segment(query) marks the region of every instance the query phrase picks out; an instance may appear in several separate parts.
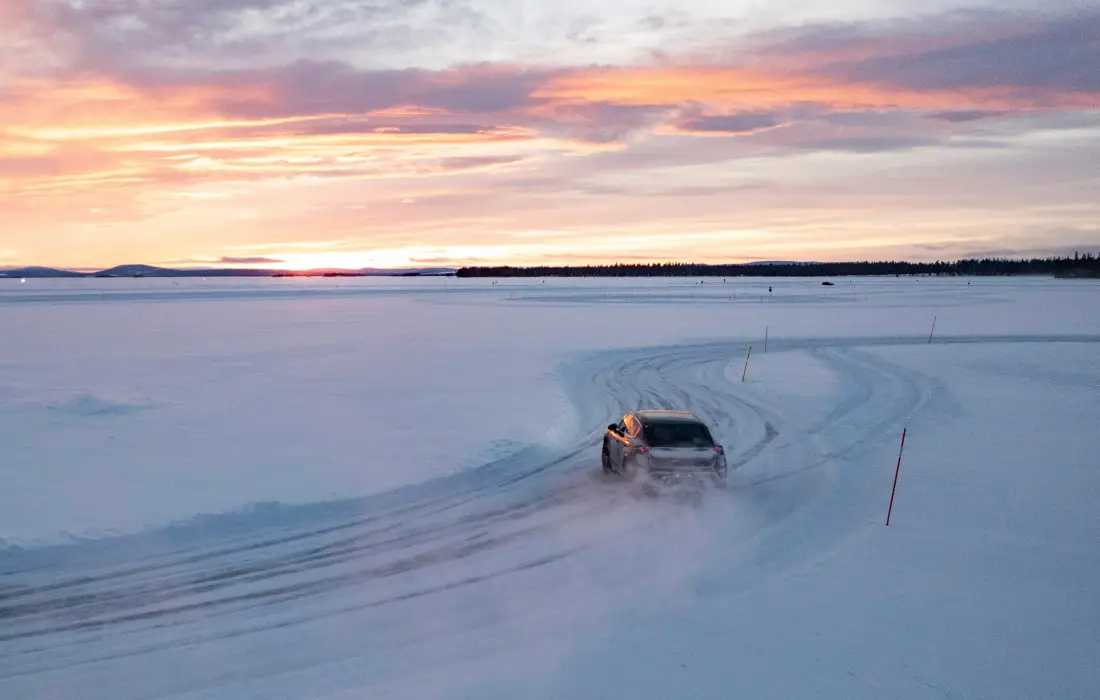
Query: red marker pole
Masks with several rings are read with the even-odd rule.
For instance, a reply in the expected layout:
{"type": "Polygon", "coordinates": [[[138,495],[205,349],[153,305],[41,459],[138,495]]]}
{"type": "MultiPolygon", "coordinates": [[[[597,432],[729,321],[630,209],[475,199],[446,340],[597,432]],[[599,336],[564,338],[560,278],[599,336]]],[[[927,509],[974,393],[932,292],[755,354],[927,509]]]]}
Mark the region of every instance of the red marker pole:
{"type": "Polygon", "coordinates": [[[903,430],[901,441],[901,447],[899,451],[899,455],[892,489],[886,522],[886,526],[889,526],[897,483],[900,470],[900,466],[907,428],[903,430]]]}

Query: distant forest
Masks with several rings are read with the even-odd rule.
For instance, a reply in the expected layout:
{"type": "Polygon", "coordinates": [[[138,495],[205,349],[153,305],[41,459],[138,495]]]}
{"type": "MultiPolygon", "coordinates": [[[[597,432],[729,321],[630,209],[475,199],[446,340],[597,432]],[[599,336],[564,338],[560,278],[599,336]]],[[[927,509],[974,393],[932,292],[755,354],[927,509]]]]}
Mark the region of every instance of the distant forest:
{"type": "Polygon", "coordinates": [[[1100,278],[1100,256],[1075,253],[1073,257],[1057,257],[1022,259],[964,259],[951,262],[942,261],[926,263],[887,261],[836,262],[719,264],[674,263],[515,267],[507,266],[461,268],[456,273],[457,277],[702,277],[824,277],[847,276],[991,276],[1046,275],[1064,278],[1100,278]]]}

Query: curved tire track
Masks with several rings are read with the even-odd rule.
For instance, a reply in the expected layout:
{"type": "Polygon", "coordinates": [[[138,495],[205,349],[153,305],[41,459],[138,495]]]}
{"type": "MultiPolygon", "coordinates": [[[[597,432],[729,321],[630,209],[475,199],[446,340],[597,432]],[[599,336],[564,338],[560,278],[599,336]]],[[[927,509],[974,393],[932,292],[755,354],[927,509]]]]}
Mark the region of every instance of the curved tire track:
{"type": "MultiPolygon", "coordinates": [[[[562,369],[583,428],[567,448],[553,452],[532,448],[461,475],[375,497],[316,507],[317,517],[286,526],[232,534],[199,544],[136,537],[40,552],[6,554],[4,588],[0,590],[0,658],[23,658],[23,663],[5,663],[0,678],[51,667],[51,655],[65,648],[85,646],[107,633],[132,640],[123,655],[159,648],[142,637],[150,630],[179,629],[174,645],[205,643],[203,620],[242,614],[261,606],[287,613],[337,592],[354,590],[356,602],[281,617],[222,634],[246,634],[440,593],[561,561],[588,546],[587,542],[561,541],[552,534],[565,522],[598,518],[628,501],[620,488],[599,477],[598,446],[604,424],[626,410],[663,405],[685,407],[703,416],[728,443],[730,464],[739,468],[735,489],[759,487],[808,473],[840,457],[856,454],[925,403],[933,389],[926,380],[861,350],[876,345],[917,344],[911,337],[772,342],[772,353],[807,351],[838,374],[844,393],[819,422],[807,427],[792,425],[779,408],[728,380],[726,368],[740,356],[738,344],[716,343],[618,351],[590,356],[562,369]],[[447,574],[459,561],[469,574],[457,577],[447,574]],[[542,537],[541,547],[514,547],[542,537]]],[[[1051,342],[1052,337],[954,339],[939,342],[1051,342]]],[[[69,658],[67,663],[91,663],[108,657],[95,653],[69,658]]],[[[1052,338],[1061,342],[1098,342],[1094,336],[1052,338]]]]}

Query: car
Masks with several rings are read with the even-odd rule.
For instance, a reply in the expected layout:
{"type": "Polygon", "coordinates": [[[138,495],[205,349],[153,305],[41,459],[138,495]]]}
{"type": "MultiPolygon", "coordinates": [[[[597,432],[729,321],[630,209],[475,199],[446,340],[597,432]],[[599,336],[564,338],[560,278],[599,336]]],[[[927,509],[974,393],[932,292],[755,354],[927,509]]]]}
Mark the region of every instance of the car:
{"type": "Polygon", "coordinates": [[[689,410],[654,409],[627,412],[617,424],[608,425],[602,441],[601,461],[604,474],[616,474],[641,483],[644,493],[654,496],[666,491],[695,493],[706,487],[706,481],[722,489],[727,487],[727,464],[724,446],[715,441],[707,424],[689,410]]]}

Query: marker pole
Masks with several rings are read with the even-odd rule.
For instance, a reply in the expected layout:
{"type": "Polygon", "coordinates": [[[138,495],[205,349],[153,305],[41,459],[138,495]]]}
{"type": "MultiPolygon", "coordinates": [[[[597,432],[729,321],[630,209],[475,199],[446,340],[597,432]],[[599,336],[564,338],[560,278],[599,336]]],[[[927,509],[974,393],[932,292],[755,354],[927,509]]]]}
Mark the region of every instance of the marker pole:
{"type": "Polygon", "coordinates": [[[907,429],[903,429],[901,441],[901,447],[899,451],[899,455],[896,468],[895,476],[892,489],[886,522],[886,526],[889,527],[896,488],[902,455],[907,429]]]}
{"type": "Polygon", "coordinates": [[[932,337],[934,333],[937,317],[934,316],[934,319],[928,341],[928,344],[930,344],[932,340],[932,337]]]}
{"type": "Polygon", "coordinates": [[[749,362],[749,358],[751,353],[751,345],[747,345],[746,354],[745,364],[742,379],[742,383],[744,383],[747,375],[747,370],[749,362]]]}

